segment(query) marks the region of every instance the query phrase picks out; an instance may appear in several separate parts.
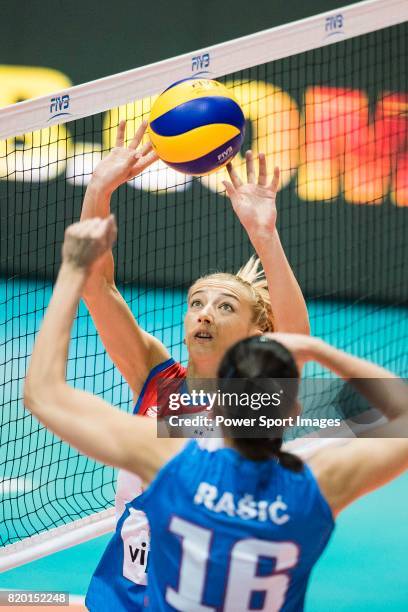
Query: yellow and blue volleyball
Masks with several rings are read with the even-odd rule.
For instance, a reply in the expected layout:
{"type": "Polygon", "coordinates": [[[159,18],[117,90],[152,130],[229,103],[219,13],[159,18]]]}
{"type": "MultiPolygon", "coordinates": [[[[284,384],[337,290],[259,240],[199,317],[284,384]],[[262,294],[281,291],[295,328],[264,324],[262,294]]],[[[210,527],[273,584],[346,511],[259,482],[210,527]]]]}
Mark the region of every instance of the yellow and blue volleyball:
{"type": "Polygon", "coordinates": [[[227,88],[217,81],[199,78],[181,80],[165,90],[156,100],[151,110],[149,125],[149,133],[152,144],[160,159],[172,168],[186,174],[198,176],[208,174],[219,169],[231,160],[239,150],[244,139],[245,127],[245,119],[241,107],[227,88]]]}

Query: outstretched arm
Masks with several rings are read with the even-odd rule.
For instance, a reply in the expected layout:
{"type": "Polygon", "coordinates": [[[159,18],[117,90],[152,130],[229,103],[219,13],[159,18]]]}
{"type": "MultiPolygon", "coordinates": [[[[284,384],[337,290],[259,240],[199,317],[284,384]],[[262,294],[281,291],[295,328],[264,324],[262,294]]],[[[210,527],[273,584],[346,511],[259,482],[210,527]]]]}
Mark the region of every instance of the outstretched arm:
{"type": "Polygon", "coordinates": [[[49,429],[81,452],[101,462],[136,472],[148,483],[158,470],[180,447],[182,442],[174,439],[156,439],[156,420],[143,417],[133,417],[114,408],[103,400],[89,393],[70,387],[66,382],[65,373],[71,327],[82,291],[91,270],[92,263],[110,248],[116,236],[116,226],[113,215],[103,220],[95,219],[75,224],[67,229],[63,251],[63,261],[42,326],[36,340],[24,387],[24,401],[27,408],[49,429]]]}
{"type": "Polygon", "coordinates": [[[224,181],[227,193],[231,200],[234,211],[247,232],[249,238],[261,261],[268,284],[276,331],[309,334],[310,330],[307,309],[301,290],[284,252],[276,226],[276,197],[279,181],[279,169],[275,168],[272,182],[268,180],[265,154],[259,153],[259,176],[257,182],[252,152],[248,151],[246,155],[247,184],[243,184],[238,175],[230,163],[227,167],[232,182],[224,181]]]}
{"type": "Polygon", "coordinates": [[[293,334],[271,334],[273,338],[285,345],[299,361],[316,361],[331,370],[354,386],[358,392],[366,398],[371,405],[381,411],[388,418],[388,423],[375,429],[371,429],[363,435],[364,439],[356,439],[341,447],[325,449],[315,454],[310,462],[324,494],[335,515],[357,498],[383,485],[408,469],[408,385],[389,371],[368,361],[355,357],[337,349],[318,339],[293,334]]]}
{"type": "MultiPolygon", "coordinates": [[[[137,396],[151,368],[169,358],[166,348],[156,339],[138,326],[131,311],[115,285],[114,276],[114,262],[111,248],[95,263],[82,290],[82,295],[109,356],[127,381],[135,396],[137,396]]],[[[109,217],[111,195],[119,186],[139,174],[156,160],[157,156],[152,150],[150,143],[139,147],[147,124],[142,122],[128,148],[124,147],[125,128],[127,124],[123,121],[119,124],[116,145],[108,155],[99,163],[87,188],[83,204],[81,220],[97,217],[104,218],[109,217]]]]}

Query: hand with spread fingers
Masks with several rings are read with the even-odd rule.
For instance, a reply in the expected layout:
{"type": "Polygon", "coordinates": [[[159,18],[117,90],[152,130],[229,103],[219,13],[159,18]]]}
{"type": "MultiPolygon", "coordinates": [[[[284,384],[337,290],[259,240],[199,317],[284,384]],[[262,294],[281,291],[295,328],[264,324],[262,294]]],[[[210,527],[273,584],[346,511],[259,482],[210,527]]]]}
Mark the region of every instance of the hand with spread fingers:
{"type": "Polygon", "coordinates": [[[259,153],[259,173],[257,182],[252,151],[247,151],[246,156],[247,184],[243,183],[230,162],[227,167],[231,182],[223,181],[234,210],[251,239],[255,237],[270,236],[275,229],[276,223],[276,197],[279,181],[279,168],[275,167],[272,181],[268,182],[266,159],[265,154],[259,153]]]}
{"type": "Polygon", "coordinates": [[[127,122],[123,120],[119,123],[115,147],[111,150],[107,156],[103,158],[94,171],[93,180],[97,181],[103,186],[105,190],[112,192],[118,187],[138,175],[159,158],[153,150],[150,141],[139,147],[147,127],[147,122],[143,121],[137,130],[133,138],[128,147],[124,146],[126,123],[127,122]]]}

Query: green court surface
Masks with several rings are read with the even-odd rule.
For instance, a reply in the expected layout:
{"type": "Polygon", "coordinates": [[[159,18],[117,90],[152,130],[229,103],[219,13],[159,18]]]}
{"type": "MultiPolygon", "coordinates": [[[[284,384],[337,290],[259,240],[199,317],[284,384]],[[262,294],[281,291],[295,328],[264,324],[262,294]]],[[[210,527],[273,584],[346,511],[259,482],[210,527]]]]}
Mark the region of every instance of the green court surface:
{"type": "MultiPolygon", "coordinates": [[[[96,465],[44,432],[23,409],[21,401],[22,381],[35,334],[41,321],[43,307],[49,300],[51,284],[40,281],[0,281],[0,290],[0,336],[0,399],[3,406],[0,453],[0,480],[9,484],[0,489],[0,537],[2,544],[56,525],[60,525],[107,506],[113,499],[115,474],[112,469],[96,465]]],[[[354,504],[341,515],[333,539],[313,574],[306,607],[307,611],[408,611],[408,582],[406,566],[406,554],[408,542],[408,474],[354,504]]],[[[312,301],[308,304],[313,333],[355,354],[368,357],[404,376],[408,376],[408,309],[344,302],[312,301]]],[[[106,536],[7,572],[0,575],[0,588],[10,588],[67,590],[74,594],[84,594],[92,572],[107,542],[106,536]]],[[[123,407],[130,405],[129,391],[107,357],[82,304],[73,331],[67,377],[83,388],[103,394],[107,400],[123,407]]],[[[134,302],[142,326],[149,331],[155,329],[158,337],[168,346],[176,346],[173,355],[176,359],[184,359],[181,324],[184,307],[184,293],[128,287],[122,290],[128,303],[134,302]]],[[[309,373],[318,376],[321,370],[310,367],[309,373]]]]}

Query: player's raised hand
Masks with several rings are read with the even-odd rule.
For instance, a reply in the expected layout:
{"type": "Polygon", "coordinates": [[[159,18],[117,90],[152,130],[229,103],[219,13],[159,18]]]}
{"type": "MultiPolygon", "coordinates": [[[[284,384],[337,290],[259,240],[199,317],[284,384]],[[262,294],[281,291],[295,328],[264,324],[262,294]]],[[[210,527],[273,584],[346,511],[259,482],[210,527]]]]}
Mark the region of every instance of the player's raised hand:
{"type": "Polygon", "coordinates": [[[264,335],[271,339],[276,341],[283,345],[292,355],[297,365],[300,374],[305,364],[310,361],[316,361],[322,363],[318,356],[328,345],[321,339],[305,334],[274,332],[269,332],[264,335]]]}
{"type": "Polygon", "coordinates": [[[93,179],[98,181],[103,187],[107,191],[113,192],[117,187],[138,175],[159,158],[153,150],[150,142],[140,146],[143,137],[148,123],[144,120],[140,125],[128,147],[125,147],[125,139],[126,121],[123,120],[119,123],[115,147],[110,151],[108,155],[101,160],[94,171],[93,179]]]}
{"type": "Polygon", "coordinates": [[[314,349],[322,344],[321,340],[312,336],[308,335],[292,333],[272,332],[264,334],[264,335],[271,339],[276,341],[285,346],[292,354],[296,361],[300,361],[305,362],[313,359],[314,349]]]}
{"type": "Polygon", "coordinates": [[[231,182],[223,181],[234,210],[250,237],[267,237],[275,230],[277,213],[276,208],[276,198],[279,182],[279,168],[275,167],[272,181],[268,180],[266,160],[265,154],[259,153],[259,172],[257,181],[252,151],[247,151],[246,156],[247,183],[243,183],[230,162],[227,167],[231,182]]]}
{"type": "Polygon", "coordinates": [[[66,229],[62,251],[63,262],[71,265],[77,268],[89,269],[103,254],[110,250],[116,239],[117,233],[117,228],[114,216],[112,215],[104,219],[94,218],[72,224],[66,229]]]}

